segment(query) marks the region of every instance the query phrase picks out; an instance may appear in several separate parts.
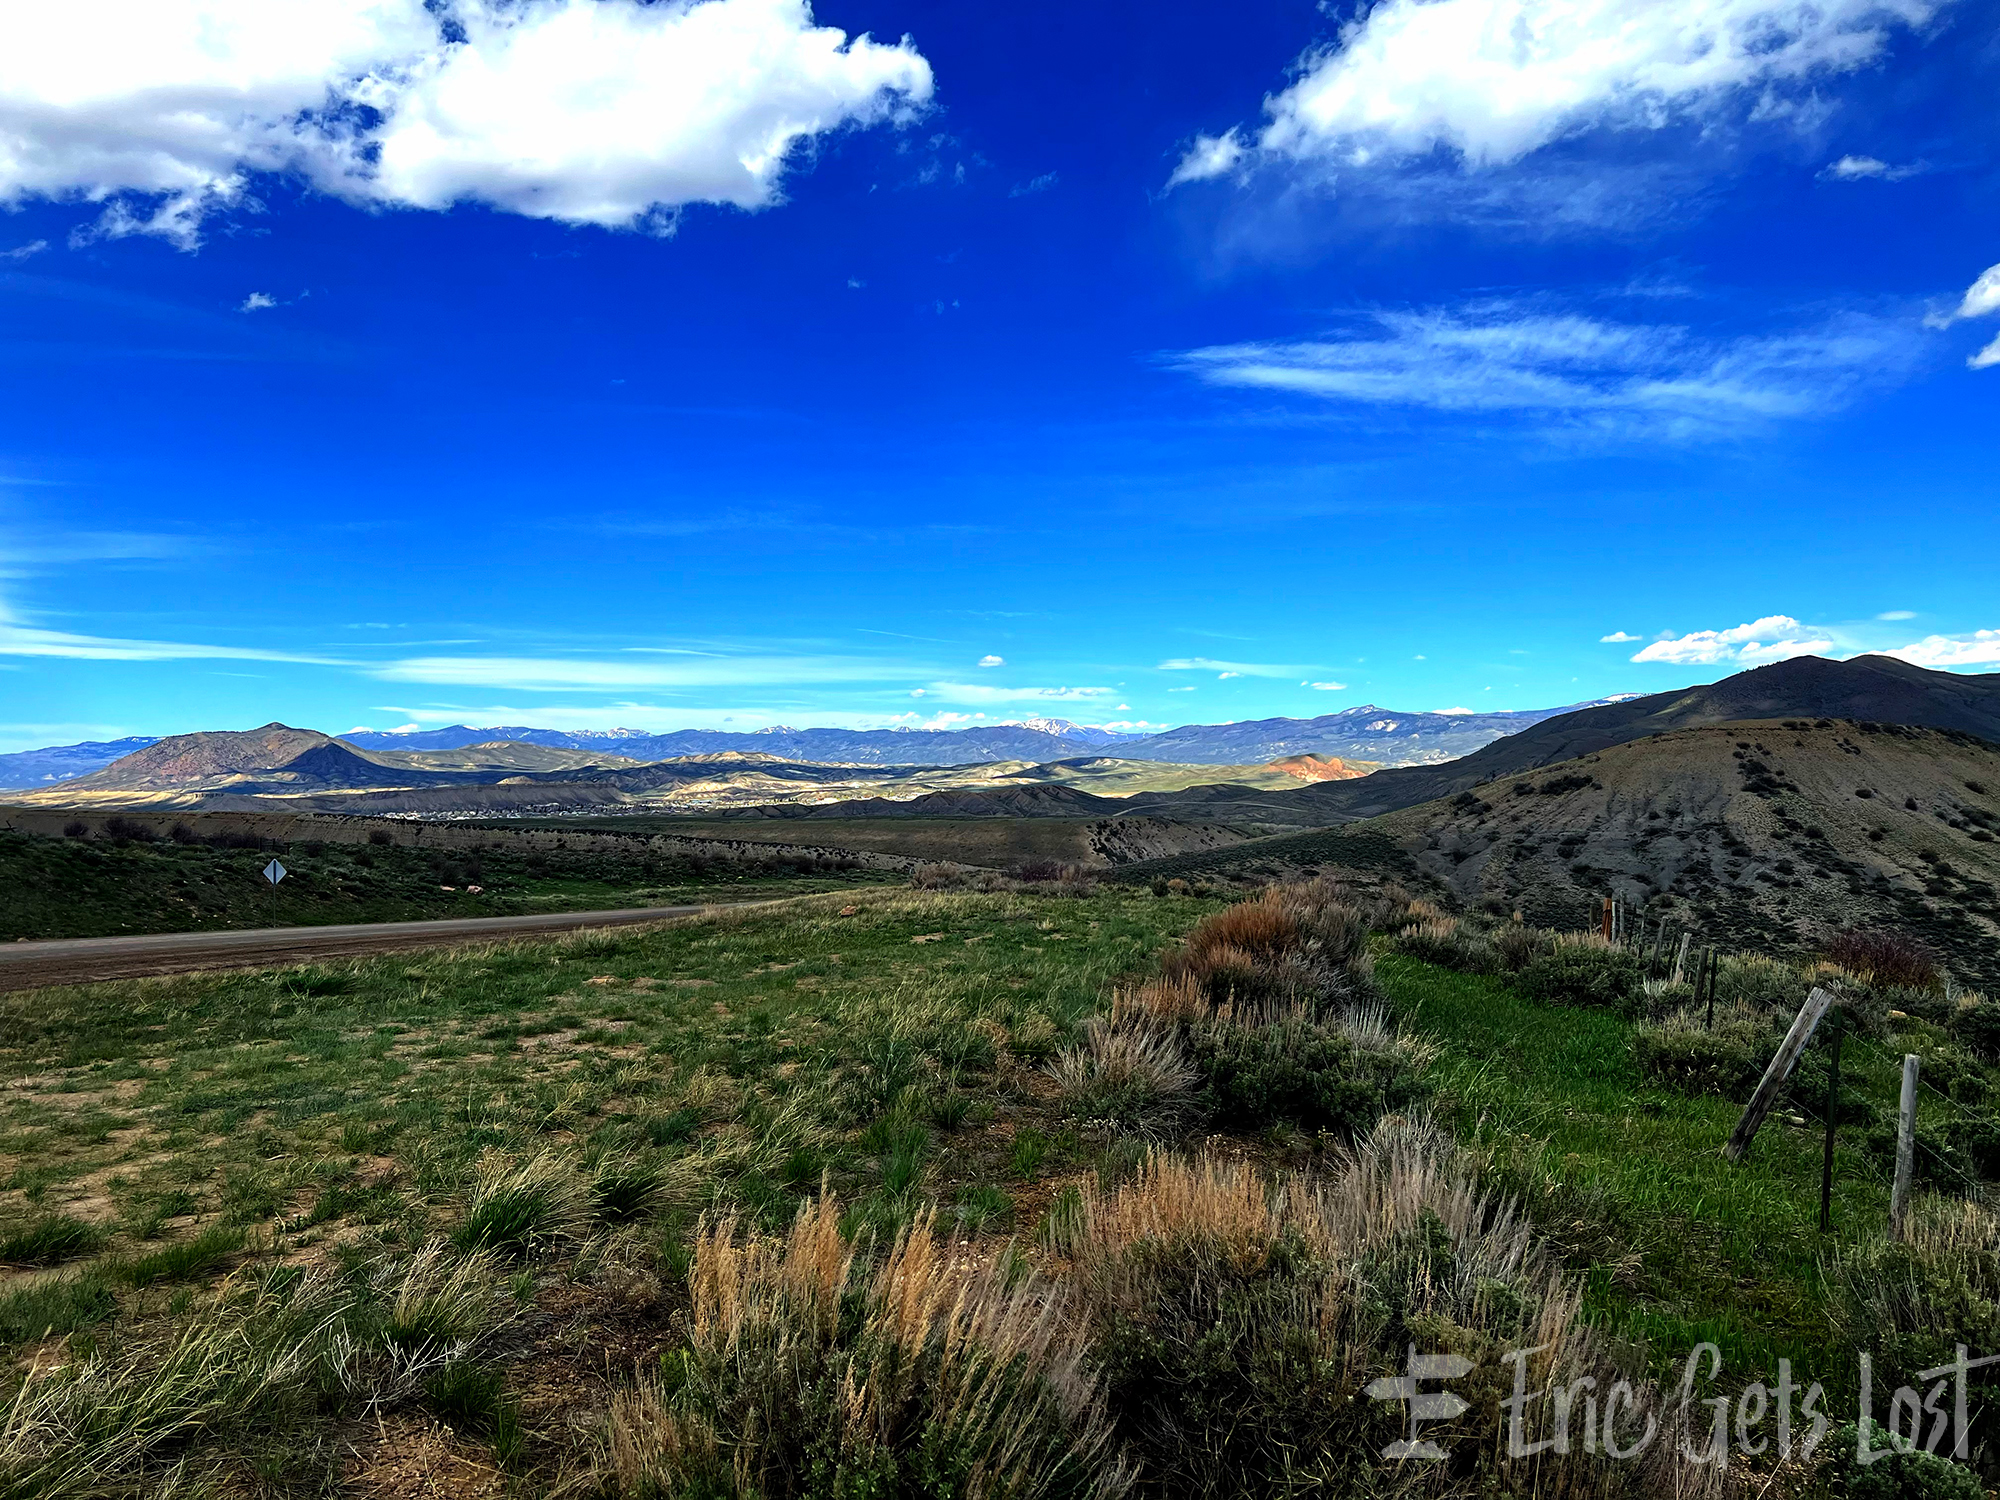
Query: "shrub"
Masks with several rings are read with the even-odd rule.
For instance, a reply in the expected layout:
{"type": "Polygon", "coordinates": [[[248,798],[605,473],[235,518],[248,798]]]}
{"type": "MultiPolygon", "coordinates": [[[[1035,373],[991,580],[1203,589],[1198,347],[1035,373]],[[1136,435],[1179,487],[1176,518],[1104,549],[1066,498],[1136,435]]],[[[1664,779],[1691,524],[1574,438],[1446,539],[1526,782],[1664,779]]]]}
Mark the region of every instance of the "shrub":
{"type": "Polygon", "coordinates": [[[1710,1031],[1678,1015],[1660,1024],[1641,1027],[1635,1039],[1636,1060],[1642,1071],[1656,1083],[1692,1095],[1714,1094],[1733,1100],[1746,1100],[1762,1074],[1756,1044],[1763,1036],[1763,1028],[1740,1023],[1710,1031]]]}
{"type": "Polygon", "coordinates": [[[704,1225],[694,1249],[688,1345],[663,1357],[658,1377],[615,1402],[610,1427],[611,1469],[627,1494],[680,1496],[785,1495],[865,1496],[936,1495],[1109,1500],[1129,1488],[1132,1475],[1115,1453],[1098,1379],[1055,1285],[1026,1270],[1004,1249],[976,1253],[940,1240],[927,1213],[903,1230],[871,1276],[839,1233],[840,1206],[825,1194],[801,1210],[787,1235],[739,1241],[733,1219],[704,1225]]]}
{"type": "Polygon", "coordinates": [[[1532,998],[1551,1004],[1602,1007],[1630,1013],[1642,990],[1639,962],[1632,954],[1599,941],[1561,942],[1552,951],[1529,964],[1521,973],[1517,984],[1532,998]]]}
{"type": "MultiPolygon", "coordinates": [[[[1977,1352],[2000,1347],[2000,1219],[1976,1202],[1921,1197],[1912,1206],[1903,1241],[1869,1239],[1835,1252],[1826,1270],[1837,1310],[1853,1343],[1873,1352],[1879,1379],[1908,1379],[1918,1371],[1950,1364],[1960,1343],[1977,1352]]],[[[1974,1404],[1991,1412],[2000,1387],[1991,1368],[1973,1374],[1974,1404]]],[[[1975,1424],[1990,1436],[1990,1417],[1975,1424]]]]}
{"type": "Polygon", "coordinates": [[[1405,929],[1395,940],[1398,950],[1421,960],[1468,973],[1489,974],[1497,972],[1501,966],[1499,958],[1487,940],[1466,928],[1462,922],[1449,918],[1437,918],[1405,929]]]}
{"type": "Polygon", "coordinates": [[[1082,1044],[1062,1050],[1049,1067],[1071,1112],[1093,1119],[1109,1119],[1142,1126],[1166,1126],[1190,1107],[1198,1077],[1174,1031],[1163,1027],[1115,1024],[1100,1020],[1087,1023],[1082,1044]]]}
{"type": "Polygon", "coordinates": [[[1517,974],[1535,960],[1553,951],[1555,944],[1554,934],[1545,929],[1510,923],[1499,928],[1492,934],[1490,942],[1501,971],[1517,974]]]}
{"type": "Polygon", "coordinates": [[[1959,1010],[1953,1019],[1953,1029],[1958,1037],[1974,1053],[1987,1062],[2000,1062],[2000,1003],[1980,1002],[1959,1010]]]}
{"type": "Polygon", "coordinates": [[[1868,1441],[1872,1452],[1882,1455],[1864,1467],[1857,1459],[1863,1424],[1852,1422],[1830,1430],[1820,1451],[1827,1456],[1827,1471],[1836,1478],[1848,1500],[1984,1500],[1986,1489],[1971,1470],[1942,1456],[1914,1449],[1875,1421],[1868,1421],[1868,1441]]]}
{"type": "Polygon", "coordinates": [[[1269,887],[1255,900],[1238,903],[1204,920],[1189,936],[1184,947],[1162,966],[1169,981],[1193,983],[1214,1003],[1236,1005],[1306,1003],[1319,1009],[1367,998],[1374,993],[1365,950],[1369,922],[1333,882],[1320,880],[1298,885],[1269,887]]]}
{"type": "Polygon", "coordinates": [[[1390,1038],[1372,1050],[1359,1047],[1340,1028],[1294,1013],[1251,1025],[1226,1016],[1190,1029],[1190,1047],[1210,1108],[1220,1123],[1255,1127],[1282,1121],[1349,1137],[1363,1133],[1385,1114],[1406,1108],[1424,1095],[1417,1054],[1390,1038]]]}
{"type": "Polygon", "coordinates": [[[1933,988],[1941,981],[1937,955],[1920,941],[1901,933],[1878,928],[1846,930],[1828,939],[1822,951],[1827,959],[1872,984],[1905,986],[1911,988],[1933,988]]]}
{"type": "Polygon", "coordinates": [[[1807,997],[1810,985],[1798,969],[1787,963],[1757,955],[1718,955],[1716,989],[1719,1000],[1754,1010],[1769,1010],[1795,1014],[1807,997]]]}
{"type": "MultiPolygon", "coordinates": [[[[1601,1362],[1580,1317],[1579,1289],[1563,1278],[1514,1207],[1480,1195],[1447,1137],[1405,1121],[1388,1119],[1322,1181],[1290,1173],[1269,1185],[1249,1163],[1211,1159],[1193,1163],[1155,1153],[1130,1182],[1089,1193],[1068,1242],[1121,1436],[1143,1459],[1140,1494],[1250,1500],[1278,1495],[1497,1494],[1515,1489],[1494,1467],[1490,1435],[1500,1428],[1511,1369],[1499,1357],[1508,1349],[1547,1345],[1530,1364],[1530,1385],[1591,1373],[1606,1391],[1619,1378],[1601,1362]],[[1429,1430],[1452,1458],[1415,1476],[1376,1456],[1388,1440],[1405,1435],[1400,1410],[1354,1398],[1372,1377],[1403,1374],[1411,1343],[1475,1360],[1475,1372],[1452,1386],[1471,1405],[1464,1415],[1429,1430]]],[[[1536,1494],[1597,1493],[1580,1482],[1592,1461],[1579,1447],[1566,1458],[1548,1458],[1534,1480],[1536,1494]]],[[[1657,1444],[1654,1461],[1671,1461],[1671,1444],[1657,1444]]]]}

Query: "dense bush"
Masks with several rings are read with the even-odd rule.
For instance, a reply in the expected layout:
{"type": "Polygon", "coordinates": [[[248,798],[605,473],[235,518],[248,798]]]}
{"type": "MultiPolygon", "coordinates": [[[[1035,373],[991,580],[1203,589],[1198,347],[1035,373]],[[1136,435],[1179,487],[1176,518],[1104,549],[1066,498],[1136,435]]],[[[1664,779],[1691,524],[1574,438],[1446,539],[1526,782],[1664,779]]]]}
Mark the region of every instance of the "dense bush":
{"type": "Polygon", "coordinates": [[[1945,1457],[1912,1449],[1896,1440],[1879,1422],[1869,1422],[1869,1445],[1872,1452],[1884,1455],[1864,1467],[1857,1459],[1862,1427],[1855,1422],[1831,1429],[1824,1442],[1826,1476],[1840,1486],[1839,1492],[1849,1500],[1984,1500],[1986,1490],[1972,1470],[1945,1457]]]}
{"type": "Polygon", "coordinates": [[[1551,1004],[1599,1007],[1630,1013],[1641,995],[1641,971],[1637,959],[1629,952],[1596,942],[1562,942],[1551,952],[1531,962],[1520,974],[1518,985],[1530,997],[1551,1004]]]}
{"type": "MultiPolygon", "coordinates": [[[[2000,1220],[1979,1203],[1932,1198],[1913,1203],[1905,1241],[1872,1238],[1838,1251],[1828,1263],[1828,1281],[1852,1344],[1873,1354],[1878,1388],[1908,1381],[1919,1371],[1949,1365],[1961,1343],[1976,1353],[2000,1349],[2000,1220]]],[[[2000,1380],[1989,1366],[1971,1375],[1975,1442],[1991,1450],[1996,1433],[1995,1398],[2000,1395],[2000,1380]]]]}
{"type": "Polygon", "coordinates": [[[1956,1011],[1952,1024],[1956,1035],[1973,1053],[1988,1062],[2000,1062],[2000,1003],[1982,1001],[1956,1011]]]}
{"type": "MultiPolygon", "coordinates": [[[[1506,1350],[1542,1344],[1530,1381],[1569,1381],[1588,1371],[1607,1390],[1618,1377],[1598,1357],[1580,1316],[1577,1288],[1562,1276],[1517,1211],[1480,1195],[1447,1138],[1405,1120],[1386,1120],[1322,1182],[1292,1175],[1269,1184],[1247,1163],[1150,1156],[1133,1181],[1088,1195],[1078,1227],[1066,1237],[1118,1435],[1139,1463],[1137,1495],[1263,1500],[1274,1497],[1525,1493],[1493,1465],[1492,1433],[1501,1429],[1509,1367],[1498,1357],[1506,1350]],[[1405,1468],[1378,1458],[1384,1443],[1408,1432],[1399,1409],[1355,1397],[1372,1377],[1403,1372],[1411,1344],[1474,1359],[1476,1371],[1452,1387],[1471,1404],[1466,1414],[1428,1430],[1450,1454],[1445,1462],[1405,1468]]],[[[1566,1458],[1547,1455],[1529,1481],[1535,1494],[1595,1494],[1605,1477],[1579,1446],[1566,1458]]],[[[1616,1493],[1650,1489],[1659,1475],[1627,1470],[1616,1493]]],[[[1670,1445],[1660,1443],[1648,1458],[1672,1462],[1670,1445]]]]}
{"type": "Polygon", "coordinates": [[[1251,1128],[1279,1121],[1351,1137],[1366,1131],[1385,1114],[1404,1110],[1425,1094],[1416,1057],[1409,1048],[1391,1044],[1365,1050],[1335,1026],[1294,1015],[1257,1026],[1218,1020],[1191,1029],[1190,1050],[1214,1119],[1225,1124],[1251,1128]]]}
{"type": "Polygon", "coordinates": [[[1407,928],[1395,939],[1398,950],[1417,959],[1471,974],[1490,974],[1502,969],[1501,959],[1489,941],[1462,922],[1451,918],[1436,918],[1407,928]]]}
{"type": "Polygon", "coordinates": [[[1877,928],[1846,930],[1829,938],[1822,949],[1825,958],[1874,985],[1890,985],[1926,989],[1935,987],[1941,979],[1937,954],[1926,945],[1907,934],[1877,928]]]}

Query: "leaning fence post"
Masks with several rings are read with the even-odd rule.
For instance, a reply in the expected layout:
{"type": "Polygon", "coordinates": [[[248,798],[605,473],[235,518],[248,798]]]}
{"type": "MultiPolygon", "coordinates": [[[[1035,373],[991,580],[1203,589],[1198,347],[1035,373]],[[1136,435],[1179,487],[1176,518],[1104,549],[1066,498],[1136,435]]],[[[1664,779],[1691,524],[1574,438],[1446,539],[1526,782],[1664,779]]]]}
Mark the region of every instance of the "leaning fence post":
{"type": "Polygon", "coordinates": [[[1828,990],[1814,987],[1765,1072],[1725,1148],[1725,1157],[1733,1162],[1741,1160],[1820,1021],[1835,998],[1828,990]]]}
{"type": "Polygon", "coordinates": [[[1682,932],[1677,948],[1670,983],[1676,987],[1681,984],[1685,975],[1685,966],[1692,938],[1692,930],[1682,932]]]}
{"type": "Polygon", "coordinates": [[[1904,1057],[1899,1113],[1897,1144],[1890,1210],[1891,1237],[1900,1240],[1905,1237],[1907,1212],[1913,1168],[1915,1121],[1920,1064],[1920,1057],[1911,1053],[1904,1057]]]}

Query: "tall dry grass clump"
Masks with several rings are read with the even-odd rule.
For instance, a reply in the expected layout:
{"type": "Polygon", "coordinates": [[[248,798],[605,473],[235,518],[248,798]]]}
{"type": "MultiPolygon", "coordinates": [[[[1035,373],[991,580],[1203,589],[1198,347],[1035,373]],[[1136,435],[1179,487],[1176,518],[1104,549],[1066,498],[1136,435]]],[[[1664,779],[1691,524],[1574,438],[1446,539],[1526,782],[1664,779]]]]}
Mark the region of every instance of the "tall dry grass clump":
{"type": "Polygon", "coordinates": [[[733,1218],[705,1224],[694,1247],[687,1346],[664,1361],[660,1375],[617,1403],[611,1422],[611,1467],[621,1493],[634,1496],[952,1495],[971,1500],[1036,1500],[1044,1495],[1106,1500],[1128,1490],[1132,1476],[1116,1453],[1098,1382],[1062,1292],[1000,1251],[980,1250],[939,1237],[928,1213],[904,1228],[876,1267],[865,1268],[840,1233],[840,1204],[825,1193],[803,1208],[786,1235],[741,1238],[733,1218]]]}
{"type": "MultiPolygon", "coordinates": [[[[1066,1241],[1123,1442],[1140,1463],[1139,1494],[1165,1496],[1355,1495],[1700,1493],[1708,1481],[1661,1471],[1670,1454],[1611,1470],[1583,1447],[1579,1420],[1571,1452],[1503,1462],[1510,1350],[1542,1349],[1528,1364],[1528,1389],[1590,1376],[1604,1393],[1619,1381],[1580,1320],[1580,1288],[1562,1276],[1514,1205],[1483,1194],[1448,1138],[1428,1125],[1386,1119],[1321,1179],[1290,1173],[1268,1182],[1245,1162],[1151,1155],[1135,1180],[1091,1194],[1066,1241]],[[1367,1397],[1370,1380],[1403,1373],[1409,1349],[1470,1358],[1474,1369],[1451,1387],[1472,1404],[1463,1416],[1426,1431],[1446,1447],[1446,1459],[1417,1465],[1383,1460],[1383,1446],[1407,1435],[1404,1408],[1367,1397]]],[[[1551,1421],[1546,1403],[1529,1417],[1543,1436],[1551,1421]]],[[[1632,1393],[1659,1411],[1651,1393],[1632,1393]]]]}
{"type": "Polygon", "coordinates": [[[219,1301],[196,1311],[167,1338],[153,1338],[142,1323],[116,1344],[27,1376],[0,1415],[0,1494],[15,1499],[180,1493],[175,1487],[205,1473],[223,1449],[236,1451],[247,1433],[273,1445],[315,1412],[368,1409],[419,1399],[426,1380],[463,1365],[511,1315],[500,1260],[489,1253],[460,1257],[435,1240],[406,1258],[386,1257],[352,1274],[277,1269],[225,1286],[219,1301]]]}

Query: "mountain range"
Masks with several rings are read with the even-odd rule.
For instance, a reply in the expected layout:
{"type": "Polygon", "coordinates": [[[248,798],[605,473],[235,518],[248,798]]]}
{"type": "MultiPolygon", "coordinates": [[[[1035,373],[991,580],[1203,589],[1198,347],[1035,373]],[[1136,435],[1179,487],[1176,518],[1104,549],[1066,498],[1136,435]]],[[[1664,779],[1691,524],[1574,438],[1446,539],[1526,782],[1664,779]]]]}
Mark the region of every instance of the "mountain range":
{"type": "MultiPolygon", "coordinates": [[[[1038,763],[1111,753],[1118,758],[1190,765],[1260,765],[1290,756],[1311,755],[1390,766],[1437,764],[1453,759],[1577,707],[1486,713],[1406,712],[1366,705],[1312,718],[1277,718],[1213,725],[1190,725],[1152,735],[1135,735],[1049,718],[953,730],[794,728],[779,725],[745,734],[695,729],[654,735],[626,729],[567,731],[522,726],[476,727],[460,725],[408,732],[355,730],[339,738],[366,752],[438,751],[509,742],[646,762],[737,752],[824,764],[894,766],[954,766],[1009,760],[1038,763]]],[[[155,736],[0,754],[0,789],[29,790],[85,777],[160,741],[155,736]]]]}

